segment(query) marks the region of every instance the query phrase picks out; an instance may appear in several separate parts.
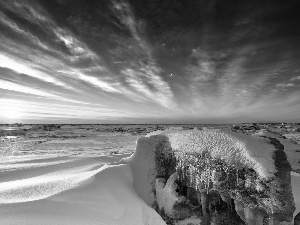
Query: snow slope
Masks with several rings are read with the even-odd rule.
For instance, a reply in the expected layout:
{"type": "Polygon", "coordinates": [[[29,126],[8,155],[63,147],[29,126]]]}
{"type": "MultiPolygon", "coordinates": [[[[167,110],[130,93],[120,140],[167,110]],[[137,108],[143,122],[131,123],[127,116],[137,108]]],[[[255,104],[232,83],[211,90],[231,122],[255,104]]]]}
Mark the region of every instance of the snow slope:
{"type": "Polygon", "coordinates": [[[295,216],[300,212],[300,174],[293,172],[291,172],[291,180],[293,192],[294,198],[296,209],[294,213],[294,217],[295,216]]]}
{"type": "Polygon", "coordinates": [[[72,163],[69,162],[65,169],[56,165],[50,165],[42,170],[38,167],[26,172],[33,175],[22,179],[22,170],[13,171],[15,177],[19,177],[19,179],[6,180],[2,182],[0,177],[0,225],[41,225],[74,225],[78,224],[116,225],[164,225],[165,223],[157,213],[151,208],[138,196],[133,187],[133,175],[129,165],[106,165],[106,163],[119,160],[119,158],[112,160],[112,157],[103,157],[83,159],[78,159],[72,163]],[[55,166],[58,169],[52,172],[55,166]]]}

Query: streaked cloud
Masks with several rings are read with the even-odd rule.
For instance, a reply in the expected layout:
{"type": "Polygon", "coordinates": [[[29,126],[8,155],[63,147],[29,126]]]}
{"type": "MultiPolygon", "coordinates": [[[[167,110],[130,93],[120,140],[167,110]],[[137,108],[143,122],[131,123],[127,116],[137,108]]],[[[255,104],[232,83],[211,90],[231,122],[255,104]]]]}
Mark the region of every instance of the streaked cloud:
{"type": "Polygon", "coordinates": [[[296,81],[300,81],[300,76],[295,76],[297,77],[293,77],[289,80],[293,82],[296,81]]]}
{"type": "Polygon", "coordinates": [[[34,95],[50,98],[55,99],[61,101],[78,103],[82,103],[82,102],[70,99],[57,95],[49,93],[48,90],[42,90],[34,88],[11,82],[10,81],[0,80],[0,89],[4,89],[17,92],[34,95]]]}
{"type": "Polygon", "coordinates": [[[139,25],[136,20],[129,5],[126,1],[113,1],[113,7],[115,14],[130,32],[133,38],[136,42],[136,51],[140,53],[143,59],[138,62],[130,62],[129,67],[126,67],[121,70],[121,73],[126,76],[126,80],[129,85],[137,91],[142,94],[146,97],[160,104],[165,107],[174,108],[175,104],[172,99],[173,98],[173,94],[171,89],[167,82],[164,81],[160,75],[162,70],[157,64],[152,55],[152,50],[145,40],[142,35],[143,30],[142,25],[139,25]]]}
{"type": "Polygon", "coordinates": [[[39,79],[45,82],[54,83],[52,84],[58,85],[63,87],[72,89],[73,88],[67,85],[67,84],[62,82],[50,75],[44,73],[38,70],[33,69],[29,67],[29,65],[24,64],[26,63],[18,62],[8,57],[0,54],[0,67],[4,67],[10,69],[11,69],[19,73],[23,73],[28,75],[39,79]]]}
{"type": "Polygon", "coordinates": [[[287,83],[283,84],[278,84],[275,86],[280,87],[284,87],[284,88],[288,87],[292,87],[296,86],[292,83],[287,83]]]}
{"type": "Polygon", "coordinates": [[[4,101],[7,106],[10,100],[20,108],[25,119],[29,120],[32,114],[41,120],[66,121],[78,121],[85,117],[88,121],[146,121],[188,122],[241,121],[283,118],[287,120],[296,120],[299,107],[297,96],[299,89],[299,43],[300,31],[294,28],[299,26],[300,17],[293,10],[297,8],[298,2],[285,3],[281,2],[272,3],[255,0],[249,5],[245,0],[223,4],[219,1],[165,1],[161,2],[151,1],[91,1],[81,0],[74,2],[12,0],[0,2],[0,101],[4,101]]]}

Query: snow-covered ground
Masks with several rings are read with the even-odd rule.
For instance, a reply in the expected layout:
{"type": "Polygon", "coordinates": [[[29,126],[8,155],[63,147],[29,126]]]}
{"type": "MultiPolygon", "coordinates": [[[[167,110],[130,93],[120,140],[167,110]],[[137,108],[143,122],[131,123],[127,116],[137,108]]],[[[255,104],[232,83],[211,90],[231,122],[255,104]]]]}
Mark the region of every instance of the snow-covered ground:
{"type": "Polygon", "coordinates": [[[284,145],[284,150],[291,165],[293,171],[300,173],[300,145],[295,142],[294,141],[287,138],[285,139],[281,136],[280,135],[268,132],[264,132],[266,133],[264,135],[278,139],[280,142],[280,143],[284,145]]]}
{"type": "Polygon", "coordinates": [[[129,156],[135,149],[136,141],[139,137],[124,133],[98,132],[88,129],[75,129],[69,128],[50,131],[34,131],[26,135],[13,139],[1,137],[0,158],[0,225],[35,225],[47,224],[56,225],[95,224],[99,225],[118,224],[138,225],[143,224],[165,224],[158,214],[143,201],[136,193],[133,187],[133,178],[130,165],[116,165],[121,158],[129,156]]]}
{"type": "Polygon", "coordinates": [[[292,187],[294,198],[296,209],[294,215],[295,217],[300,211],[300,175],[299,173],[291,172],[291,179],[292,187]]]}
{"type": "MultiPolygon", "coordinates": [[[[1,137],[0,142],[0,225],[38,225],[42,224],[49,225],[103,224],[108,225],[121,224],[144,225],[142,224],[156,225],[165,224],[157,213],[152,209],[138,196],[133,183],[134,172],[129,165],[121,165],[117,163],[121,158],[128,157],[134,150],[138,136],[125,133],[102,132],[106,127],[101,127],[101,131],[97,132],[95,128],[88,126],[83,128],[65,127],[57,131],[32,131],[30,135],[11,138],[1,137]]],[[[299,145],[293,144],[287,139],[281,138],[287,152],[288,158],[292,165],[293,169],[300,169],[299,145]]],[[[292,182],[296,208],[295,214],[300,211],[300,175],[292,172],[292,182]]]]}
{"type": "Polygon", "coordinates": [[[290,134],[286,134],[282,135],[285,136],[285,137],[294,141],[298,143],[299,145],[300,143],[300,133],[288,133],[290,134]]]}
{"type": "Polygon", "coordinates": [[[31,165],[33,162],[48,164],[38,168],[28,166],[26,170],[22,168],[4,172],[0,179],[0,224],[3,225],[61,225],[92,224],[103,225],[140,225],[144,224],[155,225],[163,225],[165,223],[155,211],[151,208],[138,196],[133,187],[133,175],[129,165],[120,165],[114,164],[127,155],[115,155],[109,156],[71,158],[67,160],[63,160],[59,158],[43,158],[31,159],[31,161],[17,162],[31,165]],[[56,164],[49,163],[55,161],[59,162],[56,164]]]}

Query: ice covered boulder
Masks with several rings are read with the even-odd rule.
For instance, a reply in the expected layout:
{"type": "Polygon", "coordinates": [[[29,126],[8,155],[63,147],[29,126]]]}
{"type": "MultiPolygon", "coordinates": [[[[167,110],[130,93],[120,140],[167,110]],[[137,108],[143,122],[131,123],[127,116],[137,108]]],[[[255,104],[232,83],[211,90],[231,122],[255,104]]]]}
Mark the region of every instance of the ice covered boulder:
{"type": "Polygon", "coordinates": [[[123,162],[130,164],[134,175],[134,187],[141,198],[149,205],[156,208],[158,212],[176,220],[183,220],[188,216],[200,216],[203,224],[210,224],[210,221],[219,221],[231,224],[245,222],[249,224],[262,224],[264,219],[269,218],[269,224],[276,223],[280,221],[291,221],[295,208],[291,188],[290,165],[287,160],[281,144],[276,139],[256,136],[255,137],[212,129],[198,130],[180,130],[176,128],[151,133],[137,141],[136,152],[129,158],[124,159],[123,162]],[[174,180],[176,173],[177,180],[174,180]]]}

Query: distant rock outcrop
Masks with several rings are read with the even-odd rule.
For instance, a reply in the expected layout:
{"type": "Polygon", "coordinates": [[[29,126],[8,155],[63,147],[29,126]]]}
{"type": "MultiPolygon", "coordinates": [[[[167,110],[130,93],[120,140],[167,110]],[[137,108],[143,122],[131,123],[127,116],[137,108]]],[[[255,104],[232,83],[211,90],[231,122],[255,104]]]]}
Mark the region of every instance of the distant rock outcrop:
{"type": "Polygon", "coordinates": [[[281,221],[292,221],[295,208],[291,187],[291,179],[290,175],[291,167],[283,150],[283,146],[276,138],[258,137],[252,137],[215,130],[204,130],[180,131],[178,129],[155,132],[138,140],[136,151],[131,157],[122,161],[130,164],[135,178],[134,187],[141,198],[145,200],[147,204],[155,208],[169,224],[189,218],[201,218],[202,224],[209,225],[212,221],[216,224],[267,224],[275,224],[281,221]]]}

